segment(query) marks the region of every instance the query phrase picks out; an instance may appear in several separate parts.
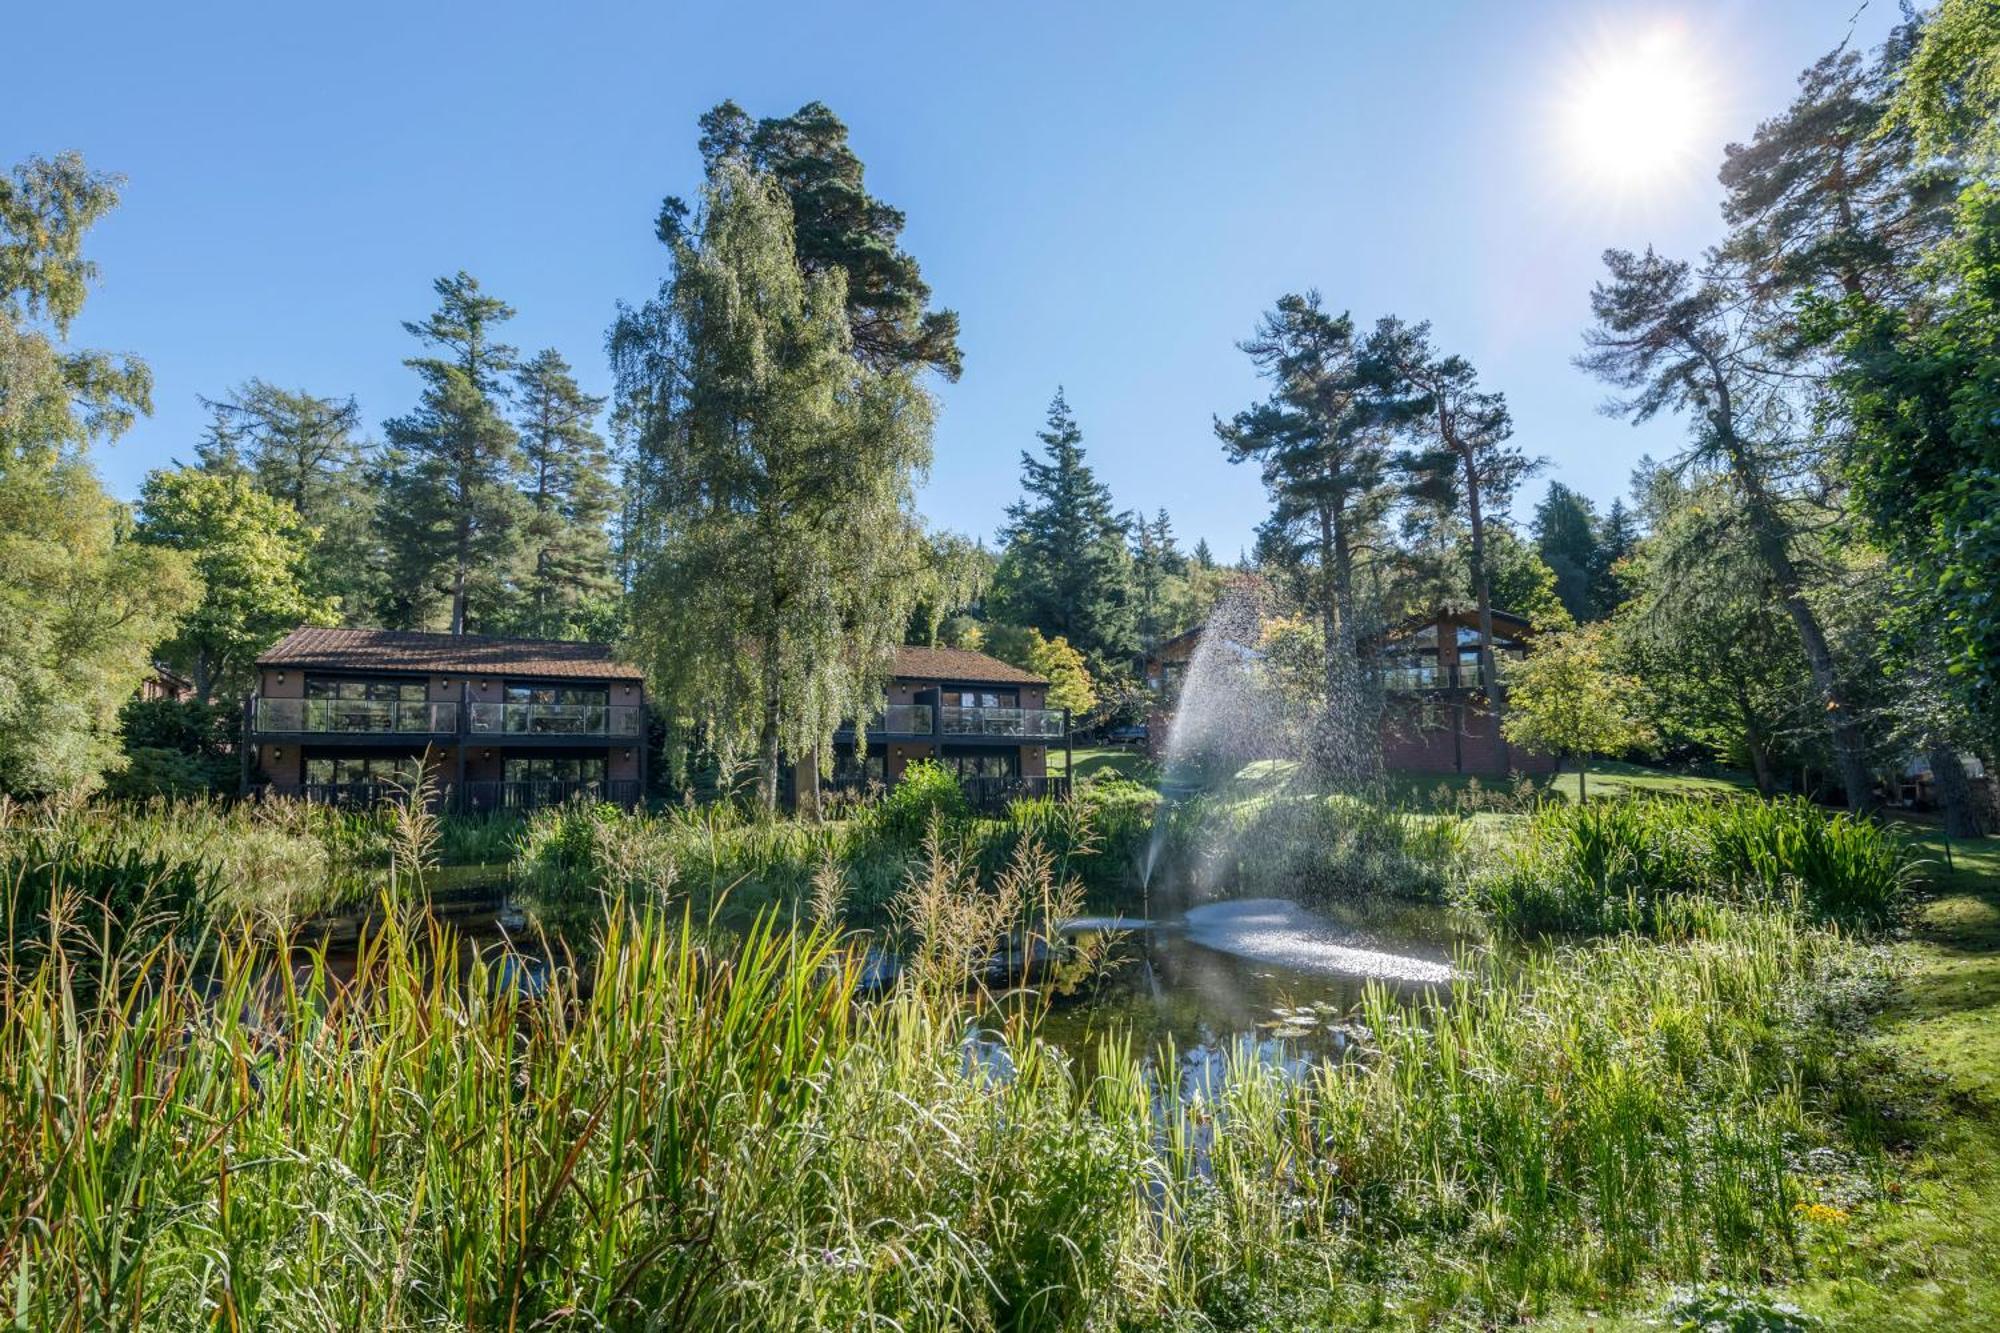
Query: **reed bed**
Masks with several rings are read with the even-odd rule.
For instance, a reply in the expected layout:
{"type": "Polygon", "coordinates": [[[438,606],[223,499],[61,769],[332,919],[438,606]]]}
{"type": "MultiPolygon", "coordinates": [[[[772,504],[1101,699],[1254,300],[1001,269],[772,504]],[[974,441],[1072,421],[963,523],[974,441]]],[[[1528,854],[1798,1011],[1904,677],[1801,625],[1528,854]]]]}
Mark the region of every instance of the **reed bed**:
{"type": "Polygon", "coordinates": [[[1853,926],[1878,927],[1894,919],[1906,901],[1918,867],[1905,845],[1877,823],[1842,814],[1829,817],[1806,801],[1790,798],[1772,801],[1631,797],[1573,805],[1552,800],[1534,809],[1511,852],[1473,887],[1475,902],[1502,923],[1527,931],[1579,933],[1655,929],[1663,907],[1680,897],[1703,896],[1729,901],[1795,902],[1816,917],[1853,926]]]}
{"type": "MultiPolygon", "coordinates": [[[[1038,1040],[1039,998],[1016,992],[981,1045],[966,1036],[993,998],[914,979],[877,1004],[853,1001],[859,958],[832,929],[763,918],[741,936],[714,936],[687,915],[619,902],[598,919],[590,969],[564,965],[533,987],[521,959],[493,953],[454,969],[455,946],[432,921],[398,914],[363,949],[354,983],[337,985],[319,960],[288,966],[253,934],[193,943],[177,936],[92,964],[57,946],[0,979],[0,1297],[19,1327],[963,1328],[1304,1327],[1510,1321],[1569,1301],[1611,1305],[1649,1281],[1745,1280],[1800,1271],[1809,1262],[1799,1205],[1835,1190],[1850,1209],[1870,1190],[1866,1165],[1828,1167],[1843,1031],[1824,1000],[1871,986],[1871,957],[1833,933],[1772,910],[1677,902],[1661,912],[1655,939],[1621,936],[1507,965],[1467,956],[1458,993],[1409,1008],[1376,990],[1359,1013],[1362,1055],[1297,1075],[1245,1058],[1217,1094],[1190,1089],[1175,1051],[1139,1052],[1116,1036],[1081,1061],[1038,1040]]],[[[1017,855],[1011,888],[934,838],[904,918],[940,963],[989,948],[989,935],[1075,906],[1046,850],[1017,855]]]]}

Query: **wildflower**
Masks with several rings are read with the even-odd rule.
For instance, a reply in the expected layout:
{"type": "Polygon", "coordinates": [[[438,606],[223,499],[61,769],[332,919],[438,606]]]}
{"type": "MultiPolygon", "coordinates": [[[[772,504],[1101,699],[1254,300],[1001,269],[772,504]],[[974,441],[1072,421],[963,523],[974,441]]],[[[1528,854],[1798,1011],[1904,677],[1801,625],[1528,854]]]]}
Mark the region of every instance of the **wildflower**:
{"type": "Polygon", "coordinates": [[[1850,1218],[1850,1214],[1845,1210],[1835,1206],[1819,1202],[1801,1202],[1794,1204],[1794,1211],[1810,1223],[1826,1226],[1836,1226],[1846,1223],[1850,1218]]]}

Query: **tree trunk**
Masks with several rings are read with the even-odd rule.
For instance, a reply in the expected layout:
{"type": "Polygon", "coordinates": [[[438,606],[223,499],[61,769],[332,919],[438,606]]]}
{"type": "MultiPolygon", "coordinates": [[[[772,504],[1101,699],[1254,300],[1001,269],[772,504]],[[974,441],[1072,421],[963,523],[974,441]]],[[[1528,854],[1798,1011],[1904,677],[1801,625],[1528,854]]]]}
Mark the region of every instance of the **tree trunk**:
{"type": "Polygon", "coordinates": [[[1754,539],[1801,640],[1818,693],[1823,702],[1833,753],[1850,811],[1864,812],[1874,807],[1873,784],[1860,722],[1847,705],[1825,632],[1803,592],[1803,580],[1790,553],[1789,541],[1761,475],[1733,427],[1733,404],[1727,376],[1707,350],[1718,402],[1710,421],[1744,497],[1754,539]]]}
{"type": "Polygon", "coordinates": [[[1760,795],[1769,799],[1775,793],[1775,779],[1770,766],[1769,747],[1740,679],[1736,681],[1735,698],[1745,735],[1745,745],[1751,764],[1756,785],[1760,795]]]}
{"type": "Polygon", "coordinates": [[[1493,612],[1486,555],[1483,515],[1475,466],[1470,453],[1462,453],[1466,478],[1469,524],[1474,584],[1480,640],[1478,646],[1480,670],[1492,717],[1495,736],[1504,736],[1505,705],[1504,690],[1498,676],[1496,655],[1493,650],[1493,612]]]}
{"type": "Polygon", "coordinates": [[[767,643],[765,656],[763,715],[759,738],[760,802],[767,812],[775,812],[778,804],[780,692],[780,681],[776,645],[767,643]]]}
{"type": "Polygon", "coordinates": [[[1956,750],[1948,745],[1936,744],[1929,749],[1928,757],[1938,798],[1943,811],[1945,832],[1950,837],[1964,839],[1981,837],[1985,834],[1984,822],[1964,766],[1956,750]]]}
{"type": "Polygon", "coordinates": [[[1577,760],[1578,796],[1579,806],[1587,802],[1586,775],[1587,764],[1584,756],[1578,755],[1577,760]]]}

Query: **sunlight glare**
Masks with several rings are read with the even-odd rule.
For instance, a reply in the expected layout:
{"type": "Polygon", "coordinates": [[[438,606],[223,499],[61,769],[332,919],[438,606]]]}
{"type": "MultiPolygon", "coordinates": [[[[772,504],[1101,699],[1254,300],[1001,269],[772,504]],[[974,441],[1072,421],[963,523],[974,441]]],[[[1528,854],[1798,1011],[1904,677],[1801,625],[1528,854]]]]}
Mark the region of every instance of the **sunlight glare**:
{"type": "Polygon", "coordinates": [[[1578,62],[1578,72],[1563,95],[1564,125],[1573,162],[1597,185],[1626,194],[1661,189],[1686,177],[1704,151],[1715,104],[1701,62],[1676,27],[1660,26],[1648,31],[1608,37],[1578,62]]]}

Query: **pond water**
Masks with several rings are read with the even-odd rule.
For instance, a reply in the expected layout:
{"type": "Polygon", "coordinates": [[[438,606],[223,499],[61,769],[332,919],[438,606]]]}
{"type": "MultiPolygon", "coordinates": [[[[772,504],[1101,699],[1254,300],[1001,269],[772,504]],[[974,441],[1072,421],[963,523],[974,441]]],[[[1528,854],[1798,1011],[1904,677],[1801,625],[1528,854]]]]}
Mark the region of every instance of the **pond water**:
{"type": "MultiPolygon", "coordinates": [[[[1294,1070],[1349,1053],[1355,1042],[1354,1013],[1371,982],[1413,1003],[1452,986],[1454,950],[1472,942],[1464,922],[1445,909],[1391,902],[1357,903],[1310,910],[1284,899],[1221,899],[1162,914],[1152,921],[1102,916],[1068,923],[1076,936],[1112,933],[1107,965],[1097,976],[1065,993],[1053,994],[1042,1036],[1087,1062],[1102,1036],[1122,1029],[1135,1052],[1150,1053],[1172,1042],[1185,1096],[1215,1089],[1233,1062],[1250,1060],[1294,1070]]],[[[500,892],[440,905],[439,918],[458,938],[460,972],[469,969],[476,952],[496,964],[496,983],[535,992],[547,982],[550,965],[544,943],[500,892]]],[[[328,971],[338,981],[353,976],[356,940],[366,918],[329,919],[306,939],[324,949],[328,971]]],[[[1004,1055],[976,1032],[971,1043],[982,1063],[1004,1062],[1004,1055]]],[[[870,964],[886,977],[894,970],[875,957],[870,964]]],[[[307,961],[302,947],[293,962],[307,961]]]]}
{"type": "Polygon", "coordinates": [[[1471,941],[1463,925],[1442,909],[1379,904],[1310,911],[1283,899],[1240,899],[1201,904],[1159,921],[1134,923],[1105,919],[1074,924],[1081,931],[1121,926],[1108,973],[1055,1003],[1042,1029],[1046,1039],[1086,1057],[1100,1036],[1119,1029],[1130,1032],[1134,1051],[1151,1051],[1170,1041],[1179,1060],[1183,1095],[1212,1090],[1233,1061],[1251,1060],[1296,1070],[1324,1058],[1343,1058],[1354,1044],[1353,1014],[1371,981],[1412,1002],[1450,988],[1454,949],[1471,941]]]}

